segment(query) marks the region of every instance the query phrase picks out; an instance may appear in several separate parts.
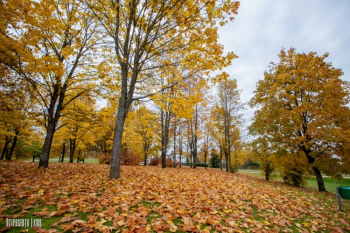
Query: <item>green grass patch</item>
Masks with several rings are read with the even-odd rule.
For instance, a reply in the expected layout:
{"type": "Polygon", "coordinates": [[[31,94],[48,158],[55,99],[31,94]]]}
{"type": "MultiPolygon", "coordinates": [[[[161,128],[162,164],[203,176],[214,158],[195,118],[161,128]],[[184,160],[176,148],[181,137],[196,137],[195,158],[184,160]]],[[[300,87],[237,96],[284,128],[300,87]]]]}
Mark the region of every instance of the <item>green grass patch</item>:
{"type": "MultiPolygon", "coordinates": [[[[350,179],[348,178],[344,178],[340,180],[333,178],[327,177],[323,177],[324,183],[327,191],[334,193],[336,193],[336,187],[345,186],[349,186],[350,188],[350,179]]],[[[317,182],[316,177],[307,177],[306,179],[307,183],[306,187],[311,189],[318,190],[318,186],[317,182]]],[[[260,170],[253,170],[239,169],[239,172],[252,175],[263,176],[263,175],[260,170]]],[[[282,177],[277,174],[274,174],[272,178],[275,182],[276,181],[284,182],[282,178],[282,177]]]]}
{"type": "MultiPolygon", "coordinates": [[[[85,159],[85,161],[84,162],[90,164],[98,164],[99,162],[97,158],[96,159],[94,158],[88,158],[90,159],[85,159]]],[[[59,159],[60,158],[50,158],[49,161],[49,163],[58,163],[59,159]]],[[[64,162],[65,163],[69,163],[70,161],[69,157],[65,157],[64,162]]],[[[33,159],[31,158],[29,158],[22,161],[29,162],[33,162],[33,159]]],[[[73,163],[76,163],[77,159],[75,159],[77,158],[73,159],[73,163]]],[[[39,162],[39,159],[37,158],[36,157],[35,162],[39,162]]],[[[78,162],[81,163],[82,163],[82,162],[78,162]]]]}

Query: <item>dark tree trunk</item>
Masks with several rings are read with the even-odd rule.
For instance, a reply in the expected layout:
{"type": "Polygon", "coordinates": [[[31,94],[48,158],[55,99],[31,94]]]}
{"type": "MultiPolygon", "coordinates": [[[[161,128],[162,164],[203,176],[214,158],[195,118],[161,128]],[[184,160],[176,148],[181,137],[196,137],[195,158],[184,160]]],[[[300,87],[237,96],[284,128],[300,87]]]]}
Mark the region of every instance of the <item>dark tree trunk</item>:
{"type": "Polygon", "coordinates": [[[63,163],[64,162],[65,152],[65,143],[63,143],[62,153],[61,160],[60,162],[63,163]]]}
{"type": "Polygon", "coordinates": [[[76,139],[70,139],[70,163],[73,163],[75,150],[76,148],[76,139]]]}
{"type": "Polygon", "coordinates": [[[10,152],[10,148],[7,148],[6,155],[6,159],[8,160],[10,152]]]}
{"type": "Polygon", "coordinates": [[[164,146],[162,146],[162,168],[166,168],[166,156],[167,148],[164,146]]]}
{"type": "MultiPolygon", "coordinates": [[[[148,165],[147,164],[147,160],[148,148],[149,147],[147,141],[145,141],[144,144],[144,166],[148,165]]],[[[146,138],[145,140],[147,140],[146,138]]]]}
{"type": "Polygon", "coordinates": [[[11,160],[12,155],[15,147],[16,145],[17,139],[17,135],[16,135],[13,140],[11,148],[8,156],[7,160],[11,160]]]}
{"type": "Polygon", "coordinates": [[[179,166],[181,169],[182,157],[182,138],[181,123],[179,126],[179,148],[180,152],[179,150],[180,155],[179,153],[180,158],[180,162],[179,166]]]}
{"type": "MultiPolygon", "coordinates": [[[[78,164],[81,160],[81,149],[79,149],[78,152],[77,162],[78,164]]],[[[83,161],[84,161],[84,160],[83,159],[83,161]]]]}
{"type": "Polygon", "coordinates": [[[144,166],[148,165],[147,164],[147,156],[145,152],[144,159],[144,166]]]}
{"type": "Polygon", "coordinates": [[[194,154],[193,152],[193,158],[194,156],[193,160],[194,160],[193,168],[196,169],[197,157],[197,144],[198,138],[197,134],[198,130],[198,105],[197,103],[195,111],[194,126],[194,133],[193,131],[194,135],[193,150],[194,154]]]}
{"type": "Polygon", "coordinates": [[[48,119],[46,127],[46,135],[41,154],[39,164],[39,168],[42,167],[47,168],[48,166],[51,146],[58,121],[61,115],[61,111],[64,109],[63,104],[67,87],[67,84],[65,83],[62,88],[59,84],[55,85],[53,92],[51,96],[50,104],[48,110],[48,116],[47,114],[48,119]]]}
{"type": "Polygon", "coordinates": [[[176,166],[176,116],[174,116],[174,150],[173,161],[174,159],[173,164],[174,169],[176,166]]]}
{"type": "Polygon", "coordinates": [[[5,143],[1,156],[0,160],[3,160],[5,157],[7,151],[8,145],[10,141],[9,137],[6,135],[5,139],[5,143]]]}
{"type": "Polygon", "coordinates": [[[318,185],[319,191],[326,191],[326,190],[322,176],[320,171],[317,167],[313,167],[313,171],[314,170],[318,185]]]}
{"type": "Polygon", "coordinates": [[[229,171],[229,167],[228,154],[226,148],[224,151],[226,163],[226,171],[229,171]]]}
{"type": "Polygon", "coordinates": [[[166,156],[169,139],[169,132],[170,118],[171,114],[170,109],[171,105],[168,106],[169,111],[162,111],[161,114],[162,133],[162,140],[161,138],[162,146],[162,168],[166,168],[166,156]]]}
{"type": "MultiPolygon", "coordinates": [[[[123,88],[119,102],[117,117],[115,127],[114,134],[112,151],[111,160],[111,165],[110,169],[109,178],[115,179],[119,179],[120,177],[120,165],[122,149],[122,140],[124,128],[125,120],[126,119],[131,102],[127,105],[127,92],[126,87],[127,89],[126,83],[123,83],[122,88],[123,88]]],[[[127,73],[123,74],[122,75],[123,82],[127,80],[127,73]]]]}
{"type": "Polygon", "coordinates": [[[220,147],[220,169],[223,170],[222,161],[222,150],[220,147]]]}
{"type": "Polygon", "coordinates": [[[48,128],[47,126],[47,131],[43,147],[42,152],[40,158],[39,164],[39,168],[42,167],[46,168],[48,167],[50,151],[54,135],[55,129],[55,125],[54,127],[53,123],[49,123],[48,128]]]}
{"type": "Polygon", "coordinates": [[[194,144],[193,153],[193,162],[194,160],[193,164],[193,168],[196,169],[197,157],[197,136],[195,136],[194,144]]]}

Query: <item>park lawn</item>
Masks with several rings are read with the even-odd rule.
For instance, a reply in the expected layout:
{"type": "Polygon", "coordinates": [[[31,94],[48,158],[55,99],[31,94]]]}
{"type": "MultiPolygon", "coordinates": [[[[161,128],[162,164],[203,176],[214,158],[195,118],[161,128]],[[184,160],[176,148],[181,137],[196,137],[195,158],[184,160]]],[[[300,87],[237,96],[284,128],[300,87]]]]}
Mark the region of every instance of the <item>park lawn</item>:
{"type": "MultiPolygon", "coordinates": [[[[98,159],[90,158],[84,160],[85,163],[95,164],[99,163],[98,159]]],[[[49,163],[58,163],[59,159],[60,158],[50,158],[49,161],[49,163]]],[[[65,157],[64,162],[65,163],[69,163],[69,157],[65,157]]],[[[31,162],[33,161],[31,157],[30,159],[26,159],[23,161],[27,162],[31,162]]],[[[76,163],[77,159],[76,158],[72,161],[75,163],[76,163]]],[[[39,158],[36,158],[35,161],[38,162],[39,160],[39,158]]],[[[82,163],[81,160],[80,163],[82,163]]]]}
{"type": "MultiPolygon", "coordinates": [[[[343,201],[344,214],[337,211],[336,196],[332,193],[321,193],[309,189],[292,187],[276,181],[268,182],[259,177],[237,173],[233,174],[215,169],[162,168],[149,166],[121,166],[121,179],[113,180],[108,178],[109,166],[100,164],[52,163],[48,169],[37,169],[37,163],[23,162],[0,162],[0,229],[6,230],[6,218],[41,219],[41,228],[28,229],[28,232],[44,232],[49,229],[53,232],[161,232],[291,232],[343,232],[350,231],[350,201],[343,201]]],[[[7,232],[19,232],[27,228],[9,228],[7,232]]]]}
{"type": "MultiPolygon", "coordinates": [[[[334,193],[336,193],[336,187],[345,186],[349,186],[350,188],[350,180],[349,178],[345,178],[340,180],[328,177],[323,177],[323,178],[325,185],[327,191],[334,193]]],[[[309,177],[307,178],[306,179],[307,183],[305,187],[316,190],[318,190],[318,186],[317,181],[315,177],[309,177]]],[[[239,169],[239,172],[258,176],[263,177],[263,175],[260,170],[251,170],[239,169]]],[[[283,179],[278,175],[276,175],[271,178],[275,180],[276,181],[284,182],[283,181],[283,179]]]]}

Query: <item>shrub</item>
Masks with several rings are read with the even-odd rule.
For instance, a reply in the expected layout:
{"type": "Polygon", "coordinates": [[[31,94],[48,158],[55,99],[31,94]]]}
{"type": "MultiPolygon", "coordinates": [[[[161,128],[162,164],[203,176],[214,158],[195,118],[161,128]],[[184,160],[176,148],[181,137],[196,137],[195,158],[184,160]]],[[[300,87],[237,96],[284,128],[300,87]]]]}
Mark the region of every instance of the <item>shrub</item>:
{"type": "Polygon", "coordinates": [[[284,182],[297,187],[303,186],[307,183],[306,182],[304,178],[304,175],[302,171],[296,168],[292,168],[292,169],[285,170],[281,172],[281,175],[284,181],[284,182]]]}
{"type": "MultiPolygon", "coordinates": [[[[156,157],[154,158],[150,161],[149,165],[156,166],[163,164],[162,163],[162,159],[160,159],[156,157]]],[[[166,167],[173,167],[174,165],[174,163],[172,159],[168,158],[167,160],[166,158],[166,167]]],[[[178,160],[176,163],[176,166],[179,166],[180,164],[180,163],[178,160]]]]}
{"type": "MultiPolygon", "coordinates": [[[[174,162],[171,158],[167,158],[166,161],[166,167],[173,167],[174,166],[174,162]]],[[[178,160],[175,165],[176,167],[180,165],[180,163],[178,160]]]]}
{"type": "MultiPolygon", "coordinates": [[[[268,180],[271,178],[271,174],[275,171],[275,167],[273,163],[270,160],[266,159],[261,162],[261,166],[256,168],[260,169],[262,171],[267,181],[268,180]]],[[[250,169],[252,169],[251,167],[250,169]]]]}
{"type": "MultiPolygon", "coordinates": [[[[139,156],[135,154],[131,151],[127,149],[127,150],[122,151],[125,153],[122,153],[121,158],[120,164],[123,165],[139,165],[140,161],[140,160],[139,156]]],[[[98,157],[100,164],[110,164],[111,162],[111,152],[107,152],[107,153],[102,154],[98,157]]]]}
{"type": "Polygon", "coordinates": [[[212,155],[211,160],[210,162],[212,167],[215,168],[220,168],[220,160],[219,155],[216,155],[218,154],[212,152],[211,157],[212,155]]]}
{"type": "Polygon", "coordinates": [[[161,164],[161,159],[157,158],[159,157],[155,157],[151,159],[148,165],[155,166],[157,166],[161,164]]]}
{"type": "Polygon", "coordinates": [[[230,172],[233,173],[238,172],[238,164],[237,164],[234,162],[232,162],[230,166],[230,172]]]}
{"type": "Polygon", "coordinates": [[[98,158],[98,159],[101,165],[102,164],[110,164],[111,162],[111,152],[106,152],[108,153],[102,153],[98,158]]]}
{"type": "Polygon", "coordinates": [[[122,153],[121,160],[121,164],[124,165],[139,165],[140,163],[140,158],[139,156],[128,149],[124,152],[126,153],[122,153]]]}
{"type": "Polygon", "coordinates": [[[197,167],[209,167],[208,164],[201,163],[197,163],[196,166],[197,167]]]}

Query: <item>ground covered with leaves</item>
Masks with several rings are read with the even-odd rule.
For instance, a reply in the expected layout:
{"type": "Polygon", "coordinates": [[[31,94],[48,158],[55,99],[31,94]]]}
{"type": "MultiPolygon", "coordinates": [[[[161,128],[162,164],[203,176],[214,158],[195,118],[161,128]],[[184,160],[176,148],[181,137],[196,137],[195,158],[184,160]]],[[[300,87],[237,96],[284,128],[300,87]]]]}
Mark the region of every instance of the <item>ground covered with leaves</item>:
{"type": "Polygon", "coordinates": [[[37,169],[37,163],[23,162],[0,162],[0,228],[13,232],[25,232],[30,231],[44,232],[48,230],[52,232],[186,232],[331,232],[350,232],[350,206],[348,201],[343,201],[344,213],[338,212],[335,194],[317,192],[303,188],[297,188],[275,182],[267,182],[260,178],[241,174],[230,174],[216,169],[162,168],[147,166],[130,166],[121,168],[121,180],[112,180],[108,178],[109,166],[96,164],[50,164],[48,169],[37,169]],[[41,219],[41,227],[25,228],[6,228],[6,218],[15,219],[41,219]]]}

